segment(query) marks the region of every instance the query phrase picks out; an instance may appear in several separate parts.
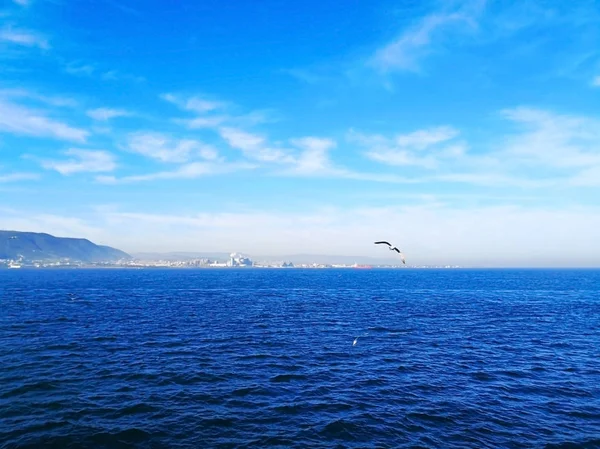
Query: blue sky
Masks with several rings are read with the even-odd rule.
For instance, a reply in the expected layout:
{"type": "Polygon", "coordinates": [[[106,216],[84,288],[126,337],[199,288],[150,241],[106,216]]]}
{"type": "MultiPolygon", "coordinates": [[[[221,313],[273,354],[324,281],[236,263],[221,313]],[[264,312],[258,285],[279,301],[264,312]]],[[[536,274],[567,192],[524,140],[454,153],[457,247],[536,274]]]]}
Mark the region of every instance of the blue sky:
{"type": "Polygon", "coordinates": [[[239,251],[254,254],[316,253],[379,256],[382,250],[371,243],[382,238],[397,242],[413,263],[512,265],[600,265],[600,5],[594,1],[464,1],[283,2],[279,0],[224,2],[105,0],[70,2],[58,0],[4,0],[0,14],[0,228],[49,232],[54,234],[85,237],[129,251],[239,251]]]}

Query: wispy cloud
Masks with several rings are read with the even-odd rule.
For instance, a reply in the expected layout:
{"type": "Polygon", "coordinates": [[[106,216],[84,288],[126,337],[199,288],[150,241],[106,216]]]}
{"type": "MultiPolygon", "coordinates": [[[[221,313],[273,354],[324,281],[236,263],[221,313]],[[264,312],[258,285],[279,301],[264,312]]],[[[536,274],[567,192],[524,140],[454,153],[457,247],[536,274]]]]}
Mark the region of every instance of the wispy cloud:
{"type": "Polygon", "coordinates": [[[21,181],[26,180],[34,180],[39,178],[39,174],[22,172],[17,172],[13,173],[0,173],[0,183],[9,183],[21,181]]]}
{"type": "Polygon", "coordinates": [[[599,75],[595,77],[594,78],[592,81],[592,86],[595,87],[600,87],[600,75],[599,75]]]}
{"type": "Polygon", "coordinates": [[[30,2],[30,0],[13,0],[13,2],[21,6],[29,6],[30,2]]]}
{"type": "Polygon", "coordinates": [[[190,119],[174,119],[174,122],[182,125],[190,129],[216,128],[228,121],[230,117],[220,115],[218,116],[202,117],[198,117],[190,119]]]}
{"type": "Polygon", "coordinates": [[[87,131],[73,127],[54,119],[47,117],[44,113],[30,109],[20,105],[15,104],[0,98],[0,131],[3,131],[16,134],[55,138],[61,140],[84,142],[89,133],[87,131]]]}
{"type": "Polygon", "coordinates": [[[83,77],[92,77],[100,79],[104,81],[129,81],[138,83],[145,81],[144,77],[134,75],[115,70],[108,70],[100,68],[97,64],[91,63],[86,63],[78,61],[73,61],[64,65],[64,71],[74,76],[83,77]]]}
{"type": "Polygon", "coordinates": [[[272,147],[264,136],[253,134],[239,129],[227,127],[223,127],[218,130],[221,137],[233,148],[241,150],[245,156],[251,159],[266,162],[288,162],[292,160],[290,155],[283,149],[272,147]]]}
{"type": "Polygon", "coordinates": [[[211,100],[197,96],[184,97],[170,93],[166,93],[159,96],[164,100],[176,105],[180,108],[202,114],[216,110],[225,108],[227,104],[221,101],[211,100]]]}
{"type": "Polygon", "coordinates": [[[383,183],[398,183],[402,184],[416,182],[420,182],[417,180],[413,180],[393,174],[363,172],[354,170],[334,164],[329,153],[338,145],[332,138],[312,137],[308,137],[290,139],[290,144],[300,150],[299,154],[295,154],[287,158],[283,168],[277,168],[272,174],[279,176],[304,177],[310,177],[330,179],[341,179],[383,183]]]}
{"type": "Polygon", "coordinates": [[[105,2],[106,3],[119,10],[127,14],[138,17],[141,17],[141,12],[136,9],[124,4],[124,2],[120,0],[116,1],[110,0],[104,0],[105,2]]]}
{"type": "Polygon", "coordinates": [[[249,163],[241,162],[234,163],[220,162],[191,162],[193,163],[184,164],[173,170],[157,172],[148,174],[127,176],[119,178],[112,176],[99,176],[95,179],[99,182],[107,184],[118,184],[162,180],[185,179],[194,179],[202,177],[227,174],[242,170],[248,170],[256,168],[257,166],[249,163]]]}
{"type": "Polygon", "coordinates": [[[208,159],[216,159],[217,155],[216,149],[200,141],[191,139],[176,139],[167,135],[155,132],[139,132],[129,135],[126,148],[130,151],[162,162],[171,163],[184,163],[196,156],[208,159]]]}
{"type": "Polygon", "coordinates": [[[132,81],[138,83],[147,80],[143,77],[125,73],[115,70],[108,70],[110,71],[103,72],[100,76],[102,80],[109,81],[121,81],[119,80],[132,81]]]}
{"type": "Polygon", "coordinates": [[[447,126],[425,129],[395,136],[369,135],[351,131],[348,139],[367,149],[363,154],[369,159],[391,166],[413,166],[426,169],[430,172],[421,176],[421,182],[444,182],[491,186],[511,186],[527,188],[538,188],[565,185],[598,185],[593,179],[600,165],[600,118],[556,114],[550,111],[525,107],[518,107],[501,111],[500,116],[519,127],[513,133],[508,132],[490,142],[481,142],[477,152],[470,152],[465,140],[456,140],[459,135],[458,130],[447,126]]]}
{"type": "Polygon", "coordinates": [[[314,137],[305,137],[301,138],[292,139],[291,143],[302,150],[300,156],[295,160],[291,171],[295,174],[317,174],[323,172],[334,172],[329,155],[329,151],[337,146],[336,142],[331,139],[314,137]]]}
{"type": "Polygon", "coordinates": [[[172,121],[191,129],[196,129],[209,128],[215,129],[222,126],[231,127],[250,127],[258,124],[276,121],[273,111],[265,110],[257,110],[246,113],[239,113],[239,108],[230,102],[223,101],[200,96],[188,96],[169,93],[159,95],[161,99],[175,105],[181,110],[194,115],[190,118],[176,118],[172,121]]]}
{"type": "Polygon", "coordinates": [[[87,111],[87,115],[93,119],[99,121],[107,121],[113,118],[128,116],[132,114],[127,111],[122,109],[106,108],[98,108],[96,109],[92,109],[87,111]]]}
{"type": "Polygon", "coordinates": [[[7,42],[16,45],[28,47],[37,47],[41,49],[49,49],[50,46],[46,38],[33,31],[21,29],[15,29],[11,27],[5,27],[0,30],[0,41],[7,42]]]}
{"type": "Polygon", "coordinates": [[[94,173],[103,172],[110,172],[116,169],[116,163],[114,155],[108,152],[100,150],[86,150],[73,148],[62,152],[66,156],[71,156],[70,158],[61,160],[42,160],[40,161],[43,168],[56,171],[63,175],[70,175],[82,172],[90,172],[94,173]]]}
{"type": "Polygon", "coordinates": [[[0,97],[9,98],[27,98],[47,104],[52,106],[63,107],[73,107],[77,106],[77,102],[72,98],[60,96],[51,96],[40,94],[30,90],[19,88],[13,88],[11,89],[0,89],[0,97]]]}
{"type": "Polygon", "coordinates": [[[72,62],[66,65],[64,69],[69,74],[77,76],[90,76],[94,73],[96,69],[94,65],[88,64],[84,64],[72,62]]]}
{"type": "Polygon", "coordinates": [[[404,32],[396,39],[377,50],[369,62],[381,72],[395,71],[418,71],[420,68],[419,61],[432,51],[432,41],[445,33],[454,32],[464,33],[465,31],[474,27],[474,21],[472,17],[464,12],[453,12],[451,13],[434,13],[423,18],[413,26],[404,32]]]}
{"type": "Polygon", "coordinates": [[[587,168],[591,165],[600,164],[600,119],[554,113],[549,111],[525,107],[520,107],[501,111],[503,116],[521,127],[520,132],[507,138],[503,154],[511,159],[527,165],[537,167],[541,165],[560,169],[587,168]]]}
{"type": "Polygon", "coordinates": [[[379,135],[365,135],[352,130],[348,136],[349,140],[366,148],[365,156],[375,161],[394,166],[415,166],[430,169],[436,169],[443,160],[461,158],[466,153],[466,146],[465,142],[455,141],[448,143],[459,135],[458,130],[448,126],[440,126],[415,131],[410,133],[402,134],[389,138],[379,135]]]}
{"type": "Polygon", "coordinates": [[[298,80],[308,84],[315,84],[323,79],[321,76],[317,75],[311,71],[306,69],[300,69],[282,69],[281,72],[289,75],[298,80]]]}

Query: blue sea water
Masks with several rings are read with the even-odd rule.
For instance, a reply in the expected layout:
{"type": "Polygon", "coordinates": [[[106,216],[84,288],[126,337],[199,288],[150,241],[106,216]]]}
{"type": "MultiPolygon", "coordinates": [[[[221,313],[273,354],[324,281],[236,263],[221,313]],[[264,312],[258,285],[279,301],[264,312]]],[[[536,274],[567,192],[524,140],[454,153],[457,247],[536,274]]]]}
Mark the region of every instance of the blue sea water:
{"type": "Polygon", "coordinates": [[[600,270],[217,270],[0,270],[0,448],[242,448],[251,447],[402,448],[600,448],[600,270]]]}

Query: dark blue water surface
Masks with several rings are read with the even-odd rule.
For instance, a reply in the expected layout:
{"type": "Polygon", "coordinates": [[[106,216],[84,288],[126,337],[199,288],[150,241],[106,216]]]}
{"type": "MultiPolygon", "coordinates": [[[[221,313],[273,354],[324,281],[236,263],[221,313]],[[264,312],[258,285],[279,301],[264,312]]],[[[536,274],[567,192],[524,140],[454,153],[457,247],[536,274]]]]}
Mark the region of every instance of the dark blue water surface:
{"type": "Polygon", "coordinates": [[[600,448],[600,270],[217,270],[7,270],[0,272],[0,448],[171,448],[236,447],[418,448],[600,448]]]}

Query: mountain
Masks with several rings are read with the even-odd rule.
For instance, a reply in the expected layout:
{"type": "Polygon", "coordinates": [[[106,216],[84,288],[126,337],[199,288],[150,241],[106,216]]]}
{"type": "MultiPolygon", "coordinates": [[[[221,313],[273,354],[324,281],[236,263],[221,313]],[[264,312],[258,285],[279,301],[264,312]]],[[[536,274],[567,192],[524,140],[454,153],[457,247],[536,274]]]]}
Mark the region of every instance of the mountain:
{"type": "Polygon", "coordinates": [[[7,231],[0,231],[0,259],[7,259],[16,260],[20,258],[26,260],[47,260],[68,259],[81,262],[112,262],[121,259],[131,259],[130,255],[117,249],[106,246],[97,245],[86,239],[56,237],[48,234],[42,233],[7,231]]]}

